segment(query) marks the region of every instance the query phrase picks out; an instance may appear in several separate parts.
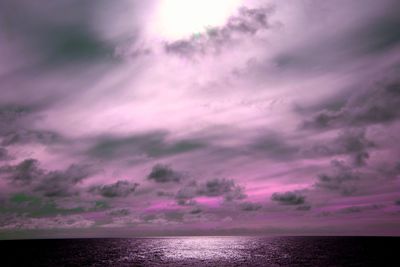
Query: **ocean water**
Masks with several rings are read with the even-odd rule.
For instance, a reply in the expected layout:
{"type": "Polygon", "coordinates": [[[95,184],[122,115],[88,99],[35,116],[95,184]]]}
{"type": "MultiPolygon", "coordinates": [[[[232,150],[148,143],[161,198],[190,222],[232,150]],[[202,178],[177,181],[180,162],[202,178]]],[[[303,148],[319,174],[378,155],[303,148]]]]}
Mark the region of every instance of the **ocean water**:
{"type": "Polygon", "coordinates": [[[98,239],[76,239],[0,241],[1,266],[127,266],[219,266],[331,266],[400,266],[400,238],[388,237],[176,237],[172,238],[98,239]]]}

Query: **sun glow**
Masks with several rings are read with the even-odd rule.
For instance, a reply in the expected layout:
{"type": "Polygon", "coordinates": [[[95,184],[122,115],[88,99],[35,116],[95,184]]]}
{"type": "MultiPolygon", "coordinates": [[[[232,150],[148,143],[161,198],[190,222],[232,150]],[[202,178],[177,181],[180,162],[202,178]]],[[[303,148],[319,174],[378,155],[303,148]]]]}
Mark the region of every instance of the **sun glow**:
{"type": "Polygon", "coordinates": [[[226,21],[235,11],[240,6],[241,0],[161,0],[156,12],[154,29],[158,35],[169,40],[173,40],[188,37],[194,34],[204,32],[209,27],[214,27],[223,25],[226,21]]]}

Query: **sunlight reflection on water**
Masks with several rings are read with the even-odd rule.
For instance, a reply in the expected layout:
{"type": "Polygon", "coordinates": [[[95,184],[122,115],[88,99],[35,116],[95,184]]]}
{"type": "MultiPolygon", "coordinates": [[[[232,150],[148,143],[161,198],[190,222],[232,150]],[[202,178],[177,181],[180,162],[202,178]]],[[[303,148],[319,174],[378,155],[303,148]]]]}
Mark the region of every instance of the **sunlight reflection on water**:
{"type": "Polygon", "coordinates": [[[200,259],[204,260],[235,259],[243,256],[241,252],[245,247],[245,243],[243,238],[233,237],[189,237],[191,238],[169,239],[162,240],[162,250],[164,257],[172,259],[200,259]]]}

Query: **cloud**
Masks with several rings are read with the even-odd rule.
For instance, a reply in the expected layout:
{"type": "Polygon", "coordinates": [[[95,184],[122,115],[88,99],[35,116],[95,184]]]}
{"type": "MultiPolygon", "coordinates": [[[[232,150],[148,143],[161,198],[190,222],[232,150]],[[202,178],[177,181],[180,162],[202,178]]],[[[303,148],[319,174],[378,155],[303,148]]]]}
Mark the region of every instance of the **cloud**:
{"type": "Polygon", "coordinates": [[[262,205],[258,203],[246,202],[244,202],[240,204],[240,206],[241,210],[246,211],[256,211],[261,209],[262,207],[262,205]]]}
{"type": "Polygon", "coordinates": [[[352,168],[346,165],[344,161],[334,160],[331,162],[332,172],[329,174],[320,174],[318,177],[318,181],[316,184],[317,187],[322,188],[326,190],[333,191],[338,191],[344,195],[348,195],[352,194],[357,190],[356,186],[356,182],[360,179],[360,174],[352,170],[352,168]]]}
{"type": "Polygon", "coordinates": [[[374,147],[374,143],[366,138],[365,134],[365,130],[355,129],[349,129],[344,132],[340,135],[336,141],[338,145],[340,150],[341,150],[345,153],[351,154],[353,158],[354,165],[358,166],[362,166],[366,164],[365,161],[369,158],[369,154],[367,148],[374,147]]]}
{"type": "Polygon", "coordinates": [[[114,217],[121,217],[128,216],[130,214],[130,210],[128,209],[116,209],[111,211],[110,210],[109,214],[114,217]]]}
{"type": "Polygon", "coordinates": [[[271,199],[281,204],[288,205],[300,205],[304,204],[305,200],[305,196],[302,195],[298,192],[293,191],[295,192],[287,191],[289,192],[279,193],[273,193],[271,199]]]}
{"type": "Polygon", "coordinates": [[[95,28],[91,25],[90,18],[94,15],[95,5],[89,2],[73,1],[69,3],[49,3],[50,1],[42,1],[38,6],[34,6],[27,1],[23,1],[17,2],[9,2],[4,10],[7,22],[7,28],[1,27],[7,32],[10,37],[10,41],[24,41],[25,46],[33,53],[41,55],[44,64],[52,66],[68,63],[94,60],[112,55],[113,51],[112,46],[104,40],[96,33],[95,28]]]}
{"type": "Polygon", "coordinates": [[[196,202],[192,199],[195,198],[197,195],[197,184],[195,183],[191,183],[191,184],[180,189],[178,191],[175,196],[175,198],[178,204],[181,205],[191,205],[189,206],[196,204],[196,202]]]}
{"type": "Polygon", "coordinates": [[[312,208],[311,207],[310,205],[300,205],[302,206],[298,206],[296,209],[296,210],[303,211],[308,211],[312,208]]]}
{"type": "Polygon", "coordinates": [[[217,53],[227,45],[235,43],[243,36],[254,35],[263,30],[270,28],[271,26],[268,20],[268,16],[273,13],[273,8],[256,8],[252,9],[245,7],[239,9],[238,15],[230,17],[227,22],[223,27],[219,27],[209,28],[205,33],[194,35],[189,39],[185,40],[179,40],[165,45],[165,50],[167,53],[176,54],[181,56],[190,57],[198,54],[217,53]]]}
{"type": "MultiPolygon", "coordinates": [[[[375,56],[395,49],[399,42],[398,29],[400,25],[400,21],[396,13],[393,11],[400,7],[395,1],[388,0],[375,5],[374,1],[370,1],[368,9],[361,4],[362,2],[357,1],[346,4],[347,12],[337,7],[338,2],[324,3],[316,5],[310,2],[301,7],[305,13],[301,12],[301,17],[305,14],[314,14],[304,19],[302,23],[298,23],[291,25],[290,21],[284,21],[284,31],[289,30],[293,27],[296,32],[300,31],[306,26],[315,31],[302,37],[291,41],[289,47],[282,46],[274,56],[273,60],[274,64],[280,71],[302,73],[307,73],[313,75],[317,75],[326,72],[337,74],[343,67],[347,67],[358,60],[362,60],[371,56],[375,56]],[[326,29],[335,27],[335,35],[330,34],[326,29]],[[349,14],[352,14],[352,20],[349,19],[349,14]]],[[[289,16],[294,19],[296,11],[289,16]]],[[[278,11],[281,6],[277,3],[278,11]]]]}
{"type": "Polygon", "coordinates": [[[246,198],[243,192],[244,190],[243,188],[235,184],[234,180],[224,179],[220,179],[216,178],[207,181],[199,185],[197,189],[197,195],[204,196],[213,197],[220,196],[224,196],[225,199],[229,201],[246,198]]]}
{"type": "Polygon", "coordinates": [[[158,183],[179,182],[182,178],[181,174],[178,173],[173,170],[168,166],[167,165],[157,164],[152,169],[150,173],[147,177],[147,179],[152,180],[158,183]]]}
{"type": "Polygon", "coordinates": [[[3,174],[5,178],[12,184],[21,186],[25,186],[25,188],[33,192],[37,192],[47,197],[64,197],[73,195],[78,193],[76,190],[75,186],[83,180],[93,174],[94,170],[88,165],[83,165],[73,164],[63,171],[48,171],[41,168],[38,160],[34,159],[27,159],[16,165],[7,165],[0,167],[0,174],[3,174]]]}
{"type": "Polygon", "coordinates": [[[12,104],[4,104],[0,105],[0,126],[1,133],[3,133],[7,131],[7,125],[10,128],[19,120],[33,112],[36,108],[33,106],[22,105],[12,104]]]}
{"type": "MultiPolygon", "coordinates": [[[[336,110],[333,110],[326,108],[314,114],[312,119],[304,122],[304,128],[322,129],[320,130],[333,128],[355,126],[364,126],[383,123],[386,124],[398,120],[400,117],[400,113],[397,108],[400,103],[400,95],[399,91],[400,83],[395,79],[391,78],[391,81],[382,81],[371,85],[367,85],[365,89],[351,91],[349,95],[346,96],[345,104],[336,110]]],[[[397,72],[392,70],[392,74],[395,78],[397,72]]]]}
{"type": "Polygon", "coordinates": [[[159,191],[157,192],[157,196],[164,197],[173,197],[174,195],[175,194],[171,192],[159,191]]]}
{"type": "Polygon", "coordinates": [[[4,161],[12,159],[12,157],[8,154],[8,150],[2,147],[0,147],[0,161],[4,161]]]}
{"type": "Polygon", "coordinates": [[[366,161],[369,159],[370,155],[369,149],[376,147],[375,143],[367,138],[366,134],[366,130],[363,128],[346,128],[341,131],[335,139],[331,141],[317,142],[313,142],[310,148],[302,148],[302,154],[307,157],[335,156],[338,155],[347,155],[352,159],[353,165],[358,167],[366,165],[366,161]]]}
{"type": "Polygon", "coordinates": [[[54,199],[46,198],[32,194],[28,193],[23,193],[19,192],[11,195],[1,206],[0,211],[3,214],[13,215],[18,216],[22,215],[32,217],[45,217],[59,215],[68,215],[72,214],[83,213],[87,210],[84,206],[74,205],[68,207],[64,207],[56,202],[54,199]]]}
{"type": "Polygon", "coordinates": [[[18,217],[0,225],[0,229],[3,230],[32,229],[61,229],[84,228],[88,228],[94,225],[95,222],[87,219],[79,215],[72,215],[68,216],[60,216],[41,218],[36,218],[18,217]]]}
{"type": "Polygon", "coordinates": [[[176,201],[180,205],[195,205],[196,203],[194,199],[201,196],[210,197],[223,197],[225,201],[232,201],[241,200],[247,197],[242,186],[237,185],[233,180],[222,178],[223,179],[217,178],[211,179],[201,183],[193,182],[185,186],[179,190],[175,196],[176,201]]]}
{"type": "Polygon", "coordinates": [[[140,185],[137,183],[132,183],[128,181],[122,180],[108,185],[104,185],[92,187],[90,190],[90,192],[101,195],[102,196],[108,198],[114,198],[127,197],[135,192],[137,188],[140,185]]]}
{"type": "Polygon", "coordinates": [[[400,7],[397,3],[390,3],[385,11],[384,15],[378,19],[371,21],[363,25],[361,29],[357,29],[357,32],[352,36],[351,41],[357,44],[363,43],[361,52],[366,53],[378,53],[382,51],[386,51],[391,49],[397,45],[400,41],[400,32],[399,28],[400,24],[400,20],[393,10],[400,7]]]}
{"type": "Polygon", "coordinates": [[[141,135],[137,135],[125,137],[102,137],[95,141],[95,144],[89,149],[88,154],[89,156],[102,159],[111,159],[124,158],[135,155],[148,155],[146,156],[157,158],[185,153],[199,149],[203,147],[203,145],[200,141],[194,140],[179,140],[175,142],[168,142],[166,139],[168,135],[167,132],[159,131],[141,135]]]}
{"type": "Polygon", "coordinates": [[[55,132],[49,131],[27,130],[22,130],[24,129],[14,132],[8,134],[3,137],[2,145],[7,146],[15,144],[29,144],[27,143],[52,144],[59,143],[63,140],[61,136],[55,132]]]}
{"type": "Polygon", "coordinates": [[[244,191],[244,187],[243,187],[236,185],[230,190],[230,191],[224,194],[224,199],[229,202],[231,201],[242,200],[246,198],[247,196],[244,191]]]}
{"type": "Polygon", "coordinates": [[[164,213],[165,219],[169,221],[182,222],[184,217],[184,213],[176,211],[170,211],[172,212],[168,212],[164,213]]]}
{"type": "Polygon", "coordinates": [[[188,213],[193,214],[199,214],[203,212],[204,211],[200,208],[197,208],[193,209],[188,213]]]}
{"type": "Polygon", "coordinates": [[[285,161],[290,160],[296,158],[299,154],[300,148],[296,145],[290,144],[285,137],[281,134],[270,131],[258,137],[253,140],[249,147],[252,153],[259,153],[264,156],[266,156],[271,159],[279,161],[285,161]]]}
{"type": "Polygon", "coordinates": [[[354,213],[358,213],[366,211],[374,210],[378,210],[384,207],[385,206],[374,204],[372,205],[364,205],[352,206],[341,209],[337,212],[340,213],[349,214],[354,213]]]}
{"type": "Polygon", "coordinates": [[[30,184],[34,181],[40,180],[45,174],[45,171],[39,167],[39,161],[35,159],[27,159],[16,165],[7,165],[0,167],[0,174],[5,174],[6,179],[10,181],[11,183],[19,185],[26,185],[30,184]]]}
{"type": "Polygon", "coordinates": [[[8,146],[18,144],[26,144],[35,143],[48,145],[63,142],[63,137],[56,132],[48,130],[32,129],[34,124],[39,118],[38,113],[45,104],[41,107],[40,104],[34,105],[16,105],[18,104],[10,105],[11,104],[3,105],[0,104],[0,131],[1,145],[8,146]]]}
{"type": "Polygon", "coordinates": [[[379,220],[393,221],[395,188],[400,172],[395,163],[399,157],[398,133],[400,125],[399,40],[398,4],[395,0],[333,1],[269,1],[276,9],[257,1],[251,1],[224,22],[185,39],[166,39],[166,32],[157,32],[158,1],[102,1],[6,0],[0,3],[0,12],[6,23],[0,23],[0,31],[6,38],[0,44],[0,225],[13,225],[21,228],[40,223],[54,228],[55,222],[44,220],[33,222],[28,219],[59,215],[65,217],[79,213],[83,220],[95,221],[94,235],[98,226],[116,227],[135,226],[171,233],[170,228],[207,229],[230,227],[253,229],[268,220],[269,224],[301,228],[301,224],[328,228],[329,220],[314,219],[314,212],[355,206],[346,212],[354,212],[354,221],[335,221],[338,230],[349,231],[348,224],[354,224],[367,234],[371,219],[359,208],[373,203],[393,203],[385,208],[375,210],[379,220]],[[260,212],[269,207],[258,201],[273,194],[269,213],[260,212]],[[115,179],[115,177],[141,177],[143,184],[130,179],[115,179]],[[292,191],[299,188],[309,188],[301,191],[292,191]]]}
{"type": "Polygon", "coordinates": [[[48,197],[65,197],[74,195],[79,193],[75,187],[78,184],[93,174],[93,169],[90,165],[85,165],[71,164],[66,170],[62,171],[51,171],[47,173],[42,179],[40,183],[34,188],[34,191],[39,192],[48,197]]]}

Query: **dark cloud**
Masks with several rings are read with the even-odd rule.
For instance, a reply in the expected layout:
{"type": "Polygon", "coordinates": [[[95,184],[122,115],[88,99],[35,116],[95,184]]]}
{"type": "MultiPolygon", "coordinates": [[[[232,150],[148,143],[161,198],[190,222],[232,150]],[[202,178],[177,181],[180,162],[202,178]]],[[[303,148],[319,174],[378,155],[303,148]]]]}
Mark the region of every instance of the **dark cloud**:
{"type": "Polygon", "coordinates": [[[79,193],[75,187],[79,183],[93,174],[93,168],[88,165],[80,165],[74,164],[69,166],[66,170],[62,171],[51,171],[47,173],[43,178],[41,182],[34,189],[34,191],[39,192],[48,197],[65,197],[74,195],[79,193]]]}
{"type": "Polygon", "coordinates": [[[202,183],[193,182],[186,186],[180,189],[175,196],[176,201],[180,205],[195,205],[196,203],[194,200],[195,197],[203,196],[210,197],[223,197],[225,201],[232,201],[241,200],[247,197],[244,191],[244,188],[236,184],[233,180],[228,179],[224,179],[214,178],[206,181],[202,183]]]}
{"type": "Polygon", "coordinates": [[[344,153],[351,154],[353,158],[353,161],[356,166],[360,166],[365,165],[365,161],[369,158],[369,154],[367,148],[374,147],[374,143],[366,138],[365,134],[365,130],[355,129],[349,129],[341,134],[336,141],[340,150],[343,150],[344,153]]]}
{"type": "Polygon", "coordinates": [[[75,188],[76,185],[86,178],[87,178],[95,171],[88,165],[78,165],[74,164],[69,166],[66,170],[60,171],[48,171],[41,168],[38,160],[32,159],[27,159],[16,165],[7,165],[0,167],[0,173],[12,184],[23,186],[32,192],[36,192],[47,197],[64,197],[73,195],[78,193],[75,188]]]}
{"type": "Polygon", "coordinates": [[[178,204],[181,205],[187,205],[191,206],[196,204],[196,202],[192,199],[195,198],[197,195],[197,185],[196,183],[192,183],[180,189],[179,189],[175,196],[175,198],[178,204]]]}
{"type": "Polygon", "coordinates": [[[318,181],[316,184],[317,187],[332,191],[338,191],[344,195],[348,195],[352,194],[357,190],[356,183],[360,178],[360,173],[356,172],[342,161],[337,160],[333,160],[331,163],[332,170],[330,174],[320,174],[318,177],[318,181]]]}
{"type": "Polygon", "coordinates": [[[278,160],[288,160],[293,159],[297,156],[300,149],[296,146],[289,143],[285,137],[269,130],[268,132],[262,136],[258,137],[254,140],[252,142],[249,147],[252,153],[258,153],[271,159],[278,160]]]}
{"type": "Polygon", "coordinates": [[[12,230],[11,229],[37,230],[42,229],[40,230],[58,229],[85,228],[91,227],[94,223],[94,221],[86,220],[80,215],[49,216],[40,218],[31,218],[24,215],[14,216],[12,219],[0,224],[0,226],[3,230],[6,229],[12,230]]]}
{"type": "Polygon", "coordinates": [[[7,146],[15,144],[26,144],[30,143],[51,144],[59,143],[62,141],[62,137],[56,133],[51,131],[26,130],[22,130],[24,129],[14,132],[8,134],[3,137],[2,145],[7,146]]]}
{"type": "Polygon", "coordinates": [[[339,134],[333,141],[326,141],[323,143],[312,144],[311,148],[305,148],[302,150],[302,154],[307,157],[335,156],[336,155],[348,155],[351,159],[354,166],[361,166],[365,165],[370,155],[369,149],[376,147],[374,143],[366,137],[366,130],[363,128],[350,128],[342,131],[339,134]]]}
{"type": "Polygon", "coordinates": [[[154,181],[158,183],[179,182],[182,178],[181,174],[178,173],[173,170],[168,166],[167,165],[157,164],[152,169],[150,173],[147,178],[154,181]]]}
{"type": "Polygon", "coordinates": [[[398,162],[393,162],[391,163],[386,163],[381,166],[380,166],[375,170],[381,175],[379,176],[390,178],[396,178],[399,174],[400,176],[400,163],[398,162]]]}
{"type": "Polygon", "coordinates": [[[100,65],[103,72],[109,66],[116,61],[114,56],[115,44],[101,37],[98,23],[93,23],[100,7],[106,5],[106,1],[97,2],[73,0],[66,2],[58,1],[40,0],[34,4],[27,0],[15,1],[5,0],[0,2],[0,31],[4,39],[1,44],[0,50],[17,60],[11,64],[9,69],[2,70],[0,77],[0,86],[2,90],[2,97],[0,105],[7,104],[10,108],[16,106],[13,112],[8,111],[5,126],[4,113],[0,106],[0,135],[4,136],[3,145],[34,143],[52,144],[61,140],[58,133],[43,128],[37,129],[32,126],[40,127],[43,123],[32,119],[33,110],[18,107],[21,106],[34,104],[36,108],[47,111],[49,107],[56,103],[63,102],[90,88],[89,83],[93,82],[87,75],[93,75],[99,78],[100,65]],[[18,119],[18,122],[6,125],[13,119],[18,119]],[[88,74],[77,77],[77,72],[88,74]],[[50,84],[57,79],[61,82],[50,84]]]}
{"type": "Polygon", "coordinates": [[[365,53],[370,54],[389,50],[395,46],[400,43],[400,19],[396,11],[400,7],[399,3],[389,3],[385,10],[385,14],[377,19],[371,20],[367,23],[354,30],[351,34],[350,38],[346,39],[354,44],[353,45],[358,47],[360,53],[365,53]]]}
{"type": "Polygon", "coordinates": [[[7,165],[0,167],[0,174],[3,174],[7,180],[14,184],[21,185],[26,185],[30,184],[35,181],[42,179],[46,172],[39,167],[39,161],[34,159],[27,159],[16,165],[7,165]]]}
{"type": "Polygon", "coordinates": [[[248,35],[254,35],[260,31],[270,28],[271,26],[268,20],[268,16],[273,12],[273,8],[260,8],[250,9],[243,6],[239,11],[238,15],[230,17],[224,27],[209,28],[206,33],[193,35],[190,39],[184,40],[179,40],[165,45],[166,52],[183,56],[192,56],[196,54],[217,53],[225,46],[237,42],[240,37],[248,35]]]}
{"type": "Polygon", "coordinates": [[[310,205],[301,205],[303,206],[299,206],[295,209],[297,210],[302,211],[308,211],[312,208],[311,207],[310,205]]]}
{"type": "Polygon", "coordinates": [[[261,209],[262,207],[262,205],[258,203],[246,202],[244,202],[240,204],[240,206],[241,210],[246,211],[256,211],[261,209]]]}
{"type": "MultiPolygon", "coordinates": [[[[332,211],[324,211],[318,214],[318,216],[325,217],[331,216],[340,215],[357,214],[370,211],[379,210],[380,210],[385,207],[384,205],[380,204],[369,204],[367,205],[362,205],[350,206],[332,211]]],[[[359,216],[361,215],[356,215],[359,216]]]]}
{"type": "MultiPolygon", "coordinates": [[[[396,47],[400,42],[399,32],[400,24],[400,20],[398,15],[394,10],[400,8],[399,4],[394,4],[395,1],[386,1],[380,5],[384,9],[376,8],[374,16],[367,16],[362,23],[348,23],[346,30],[338,31],[333,35],[324,29],[317,38],[312,38],[311,42],[300,43],[300,45],[281,52],[272,60],[279,70],[314,73],[325,71],[334,71],[346,65],[351,61],[355,61],[374,54],[387,52],[396,47]]],[[[319,19],[322,25],[325,19],[319,19]]],[[[333,27],[336,23],[327,25],[333,27]]],[[[355,10],[360,8],[352,6],[355,10]]]]}
{"type": "Polygon", "coordinates": [[[122,180],[116,182],[112,184],[106,185],[96,186],[90,189],[90,192],[101,195],[102,196],[108,198],[128,197],[130,195],[134,193],[139,185],[138,183],[132,183],[128,181],[122,180]]]}
{"type": "Polygon", "coordinates": [[[305,195],[304,197],[301,193],[293,191],[294,192],[289,191],[288,192],[280,193],[274,193],[271,198],[272,200],[277,202],[281,204],[288,205],[301,205],[305,203],[305,195]]]}
{"type": "Polygon", "coordinates": [[[399,199],[394,202],[396,205],[400,205],[400,199],[399,199]]]}
{"type": "Polygon", "coordinates": [[[95,5],[89,1],[70,1],[66,3],[43,0],[35,6],[26,1],[11,1],[3,8],[7,23],[7,28],[3,29],[10,36],[10,40],[15,42],[19,41],[33,53],[42,56],[42,67],[47,66],[53,66],[61,64],[79,61],[87,61],[111,56],[113,52],[112,46],[100,38],[91,24],[90,20],[93,16],[96,9],[95,5]]]}
{"type": "Polygon", "coordinates": [[[97,140],[94,146],[89,149],[88,154],[93,157],[104,159],[113,159],[138,155],[145,155],[156,158],[184,153],[202,148],[204,146],[202,142],[195,140],[181,140],[174,142],[169,142],[166,140],[167,136],[167,132],[153,132],[146,134],[127,137],[103,137],[97,140]]]}
{"type": "Polygon", "coordinates": [[[233,201],[245,199],[247,196],[244,191],[245,191],[243,187],[236,185],[230,190],[231,191],[224,194],[224,197],[225,201],[229,201],[227,202],[233,201]]]}
{"type": "Polygon", "coordinates": [[[42,41],[39,45],[48,49],[48,56],[50,61],[54,63],[61,63],[78,60],[81,61],[87,61],[97,59],[101,59],[112,58],[113,52],[112,47],[98,37],[89,27],[85,27],[85,25],[64,25],[61,27],[56,27],[49,29],[49,32],[44,34],[42,41]]]}
{"type": "Polygon", "coordinates": [[[199,195],[212,196],[210,197],[216,196],[220,196],[227,193],[231,192],[233,187],[234,187],[234,183],[233,180],[221,179],[212,179],[203,184],[199,187],[197,191],[199,195]]]}
{"type": "Polygon", "coordinates": [[[64,208],[59,206],[53,199],[43,198],[34,195],[23,193],[18,193],[11,195],[7,202],[3,203],[2,207],[0,209],[0,213],[5,214],[23,215],[27,215],[31,217],[41,217],[61,215],[65,215],[84,212],[85,208],[79,206],[71,208],[64,208]]]}
{"type": "Polygon", "coordinates": [[[141,219],[145,222],[150,222],[156,220],[158,217],[154,214],[146,214],[142,216],[141,215],[141,219]]]}
{"type": "Polygon", "coordinates": [[[173,197],[175,194],[171,192],[159,191],[157,192],[157,196],[164,197],[173,197]]]}
{"type": "Polygon", "coordinates": [[[365,211],[375,210],[383,208],[385,206],[374,204],[372,205],[368,205],[352,206],[341,209],[337,212],[347,214],[364,212],[365,211]]]}
{"type": "Polygon", "coordinates": [[[220,196],[224,196],[225,200],[230,201],[241,199],[245,198],[244,189],[236,184],[233,180],[225,179],[220,179],[217,178],[206,181],[205,183],[199,185],[197,189],[197,195],[204,196],[213,197],[220,196]]]}
{"type": "Polygon", "coordinates": [[[355,126],[364,126],[373,124],[388,123],[392,122],[400,118],[400,110],[397,108],[400,104],[400,96],[399,91],[400,84],[397,80],[390,82],[384,82],[376,83],[372,86],[362,90],[353,90],[347,98],[345,105],[337,110],[324,109],[314,114],[312,119],[305,122],[303,126],[306,128],[319,129],[328,129],[355,126]]]}
{"type": "Polygon", "coordinates": [[[117,209],[110,211],[109,214],[114,217],[123,217],[129,215],[130,213],[129,209],[117,209]]]}
{"type": "Polygon", "coordinates": [[[93,211],[101,211],[106,210],[110,208],[109,203],[103,200],[98,200],[93,203],[93,207],[90,209],[93,211]]]}
{"type": "Polygon", "coordinates": [[[10,128],[13,129],[14,124],[20,119],[31,112],[31,108],[26,106],[18,105],[12,105],[8,104],[6,105],[1,105],[0,108],[0,133],[3,134],[8,132],[10,128]]]}
{"type": "Polygon", "coordinates": [[[2,147],[0,147],[0,161],[4,161],[12,159],[12,157],[8,154],[8,150],[2,147]]]}
{"type": "Polygon", "coordinates": [[[204,211],[200,208],[197,208],[193,209],[188,213],[193,214],[199,214],[203,212],[204,211]]]}
{"type": "Polygon", "coordinates": [[[166,212],[164,215],[166,220],[170,221],[174,221],[179,222],[183,221],[184,213],[176,211],[172,211],[170,212],[166,212]]]}
{"type": "Polygon", "coordinates": [[[22,124],[28,123],[30,118],[26,119],[27,115],[31,114],[31,108],[26,106],[20,105],[15,105],[8,104],[4,105],[0,105],[0,136],[3,137],[9,134],[11,134],[18,130],[22,128],[22,124]]]}
{"type": "Polygon", "coordinates": [[[45,130],[32,129],[33,124],[40,118],[38,114],[43,107],[38,104],[29,106],[25,105],[12,105],[9,104],[0,106],[0,131],[1,145],[8,146],[18,144],[38,143],[47,145],[59,143],[63,141],[63,139],[60,135],[53,131],[45,130]]]}

